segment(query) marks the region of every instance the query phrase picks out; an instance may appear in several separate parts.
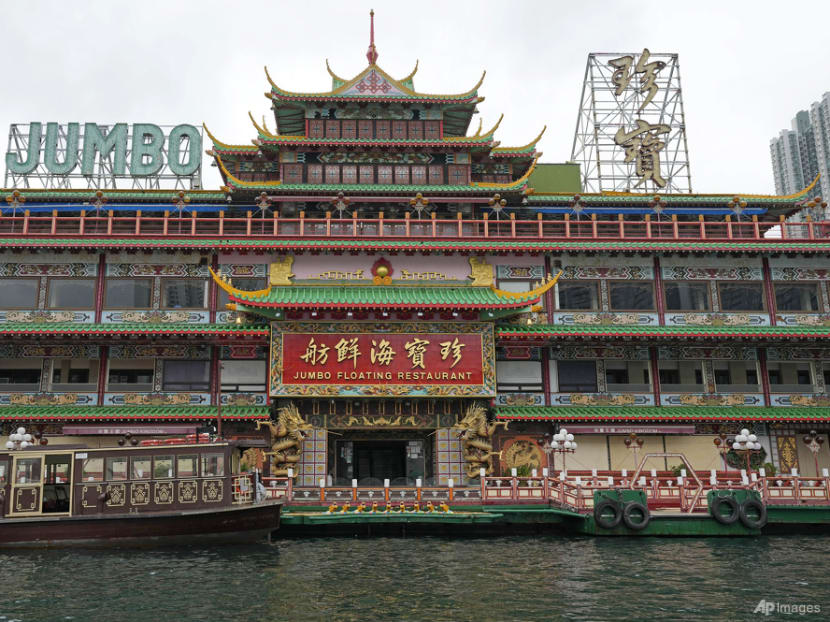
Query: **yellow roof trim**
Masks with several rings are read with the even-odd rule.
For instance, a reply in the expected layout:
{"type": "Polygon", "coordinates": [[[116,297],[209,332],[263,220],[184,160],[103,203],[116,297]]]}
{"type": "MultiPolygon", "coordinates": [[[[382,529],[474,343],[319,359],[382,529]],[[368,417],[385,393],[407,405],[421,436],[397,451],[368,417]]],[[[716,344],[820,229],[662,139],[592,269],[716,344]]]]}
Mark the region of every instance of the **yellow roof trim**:
{"type": "Polygon", "coordinates": [[[325,62],[327,71],[334,81],[335,80],[341,82],[345,82],[347,81],[334,73],[330,67],[328,59],[326,59],[325,62]]]}
{"type": "Polygon", "coordinates": [[[486,132],[482,134],[477,134],[478,137],[480,135],[483,136],[493,135],[498,128],[504,117],[504,114],[502,113],[499,118],[495,124],[491,129],[486,132]]]}
{"type": "MultiPolygon", "coordinates": [[[[259,126],[253,117],[251,112],[249,110],[249,117],[254,126],[259,133],[268,137],[274,139],[278,138],[278,136],[271,133],[265,128],[259,126]]],[[[265,125],[265,120],[263,115],[263,125],[265,125]]]]}
{"type": "Polygon", "coordinates": [[[523,146],[517,147],[502,147],[497,149],[493,149],[493,151],[503,152],[507,152],[524,151],[530,148],[535,146],[541,138],[545,132],[547,126],[545,125],[540,133],[532,141],[527,144],[523,146]]]}
{"type": "Polygon", "coordinates": [[[562,274],[564,270],[560,270],[554,277],[545,282],[539,287],[528,292],[512,292],[495,288],[494,286],[491,286],[491,290],[498,295],[502,297],[518,299],[519,298],[535,299],[539,298],[543,295],[555,285],[562,274]]]}
{"type": "MultiPolygon", "coordinates": [[[[821,178],[819,173],[809,185],[798,192],[786,195],[753,194],[731,193],[720,193],[692,194],[692,196],[701,197],[732,197],[736,196],[742,199],[778,199],[783,200],[796,199],[801,197],[815,188],[821,178]]],[[[655,192],[651,193],[631,193],[615,191],[604,191],[600,193],[578,193],[584,196],[607,196],[611,197],[620,196],[629,196],[646,197],[654,195],[659,195],[664,196],[668,193],[655,192]]],[[[556,193],[572,197],[574,193],[556,193]]],[[[538,196],[547,196],[554,193],[538,194],[538,196]]]]}
{"type": "Polygon", "coordinates": [[[257,187],[265,185],[274,186],[278,186],[282,184],[281,180],[269,180],[254,182],[246,182],[236,177],[228,171],[219,155],[214,155],[215,159],[221,171],[223,172],[227,179],[231,180],[236,185],[243,187],[257,187]]]}
{"type": "Polygon", "coordinates": [[[205,123],[202,123],[203,127],[208,136],[215,145],[225,149],[250,149],[253,147],[250,145],[231,145],[218,140],[214,135],[210,132],[205,123]]]}
{"type": "Polygon", "coordinates": [[[404,82],[410,80],[412,80],[414,76],[418,70],[419,65],[419,61],[420,60],[416,59],[415,67],[413,69],[408,75],[397,81],[400,82],[404,82]]]}
{"type": "Polygon", "coordinates": [[[265,296],[270,292],[271,288],[270,286],[261,290],[251,291],[241,290],[234,287],[231,282],[215,272],[209,266],[209,271],[215,283],[230,295],[237,297],[248,295],[249,296],[265,296]]]}
{"type": "Polygon", "coordinates": [[[508,184],[492,182],[475,182],[471,184],[472,187],[476,187],[489,188],[487,187],[502,188],[509,185],[511,187],[520,185],[527,180],[535,168],[538,161],[542,154],[538,153],[534,158],[526,173],[512,183],[508,184]]]}
{"type": "MultiPolygon", "coordinates": [[[[371,71],[374,70],[405,94],[415,97],[430,98],[453,98],[472,95],[482,84],[486,74],[486,70],[473,88],[465,92],[454,94],[439,94],[419,93],[407,87],[399,80],[392,77],[376,64],[370,64],[354,78],[347,80],[337,77],[338,80],[343,80],[344,84],[339,87],[328,92],[304,93],[288,91],[280,88],[272,79],[265,65],[265,72],[272,89],[289,96],[300,97],[329,97],[337,95],[349,89],[371,71]]],[[[416,61],[416,66],[409,78],[416,72],[418,63],[416,61]]],[[[330,69],[328,74],[335,76],[330,69]]],[[[272,97],[268,93],[266,97],[272,97]]]]}

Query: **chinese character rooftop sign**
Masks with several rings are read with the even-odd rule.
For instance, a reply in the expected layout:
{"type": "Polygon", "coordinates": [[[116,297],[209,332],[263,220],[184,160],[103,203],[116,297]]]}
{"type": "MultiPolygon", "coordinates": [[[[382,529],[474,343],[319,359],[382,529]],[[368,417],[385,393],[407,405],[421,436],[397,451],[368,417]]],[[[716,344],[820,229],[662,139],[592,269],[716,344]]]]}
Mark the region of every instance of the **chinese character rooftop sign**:
{"type": "Polygon", "coordinates": [[[647,48],[636,54],[589,54],[571,158],[581,164],[583,188],[586,192],[609,191],[691,193],[691,183],[678,59],[677,54],[652,54],[647,48]]]}
{"type": "Polygon", "coordinates": [[[173,189],[192,190],[201,189],[202,131],[198,126],[183,124],[169,127],[146,123],[134,124],[118,123],[111,126],[72,122],[66,124],[33,122],[11,125],[5,159],[6,171],[4,187],[8,188],[97,189],[117,188],[140,189],[173,189]]]}
{"type": "Polygon", "coordinates": [[[379,396],[413,395],[437,397],[493,397],[495,393],[494,343],[492,325],[485,323],[419,323],[381,324],[346,322],[333,323],[275,322],[272,326],[271,371],[270,391],[272,396],[379,396]]]}

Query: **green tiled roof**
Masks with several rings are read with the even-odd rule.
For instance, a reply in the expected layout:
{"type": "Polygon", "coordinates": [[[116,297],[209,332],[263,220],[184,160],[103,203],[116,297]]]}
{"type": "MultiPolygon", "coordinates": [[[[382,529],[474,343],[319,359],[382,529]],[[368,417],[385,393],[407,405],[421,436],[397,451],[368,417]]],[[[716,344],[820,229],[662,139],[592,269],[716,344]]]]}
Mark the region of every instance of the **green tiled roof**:
{"type": "Polygon", "coordinates": [[[208,334],[230,334],[242,336],[266,336],[270,333],[268,326],[261,326],[229,324],[143,323],[108,323],[104,324],[92,323],[37,323],[12,322],[8,323],[0,323],[0,334],[73,334],[96,335],[137,334],[151,335],[156,334],[164,335],[179,334],[191,335],[208,334]]]}
{"type": "MultiPolygon", "coordinates": [[[[44,201],[62,201],[95,200],[96,189],[53,189],[19,188],[19,193],[29,201],[37,200],[44,201]]],[[[103,196],[110,201],[135,201],[170,202],[173,210],[172,201],[178,190],[171,190],[102,189],[103,196]]],[[[199,190],[185,191],[185,197],[189,198],[191,202],[226,202],[226,195],[223,191],[199,190]]],[[[0,193],[4,197],[15,190],[14,189],[0,189],[0,193]]],[[[25,209],[26,205],[24,202],[19,208],[25,209]]]]}
{"type": "Polygon", "coordinates": [[[518,190],[525,187],[528,183],[526,179],[506,184],[494,184],[479,182],[473,182],[468,185],[407,185],[385,184],[293,184],[263,181],[241,184],[236,183],[233,179],[227,178],[227,184],[238,190],[268,190],[272,192],[296,191],[309,192],[323,192],[337,194],[337,192],[401,193],[409,196],[419,192],[433,195],[439,193],[488,193],[518,190]]]}
{"type": "Polygon", "coordinates": [[[787,407],[689,407],[685,406],[671,407],[590,407],[568,406],[507,406],[493,408],[497,418],[505,420],[600,421],[626,422],[631,421],[777,421],[830,421],[830,409],[822,408],[787,407]]]}
{"type": "MultiPolygon", "coordinates": [[[[182,406],[0,406],[0,421],[37,421],[60,420],[85,421],[108,420],[211,420],[217,418],[217,407],[200,405],[192,406],[182,406]]],[[[221,412],[222,420],[252,420],[269,418],[269,406],[223,406],[221,412]]]]}
{"type": "Polygon", "coordinates": [[[536,325],[501,325],[496,328],[496,336],[502,338],[525,338],[530,339],[552,337],[637,337],[641,338],[664,337],[673,337],[706,338],[713,337],[818,339],[830,337],[830,327],[792,326],[693,326],[686,327],[676,326],[622,326],[560,325],[538,324],[536,325]]]}
{"type": "Polygon", "coordinates": [[[218,249],[224,250],[243,249],[331,249],[445,251],[530,251],[541,252],[588,251],[671,252],[830,253],[830,242],[804,241],[728,242],[701,242],[662,241],[658,242],[576,241],[538,241],[497,238],[474,240],[452,240],[436,239],[394,240],[353,238],[304,239],[188,238],[183,239],[145,238],[48,238],[28,237],[6,238],[0,237],[0,247],[141,248],[218,249]]]}
{"type": "Polygon", "coordinates": [[[260,296],[231,296],[231,300],[246,306],[327,308],[336,307],[357,307],[412,308],[509,308],[524,307],[537,301],[540,297],[532,294],[516,298],[504,296],[488,287],[472,286],[442,287],[389,285],[385,286],[303,286],[273,286],[268,294],[260,296]]]}

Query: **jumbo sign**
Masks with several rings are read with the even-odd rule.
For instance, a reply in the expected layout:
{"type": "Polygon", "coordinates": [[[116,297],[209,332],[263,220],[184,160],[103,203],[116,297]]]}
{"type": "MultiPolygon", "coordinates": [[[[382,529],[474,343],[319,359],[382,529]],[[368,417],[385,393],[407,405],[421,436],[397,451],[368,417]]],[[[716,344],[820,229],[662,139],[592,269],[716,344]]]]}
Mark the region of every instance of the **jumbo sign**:
{"type": "Polygon", "coordinates": [[[422,395],[437,397],[492,397],[495,393],[493,329],[491,324],[427,323],[375,324],[371,323],[315,323],[290,322],[272,324],[271,394],[276,395],[332,396],[341,395],[384,396],[422,395]]]}
{"type": "Polygon", "coordinates": [[[28,134],[18,126],[12,126],[12,135],[16,132],[27,137],[25,144],[18,144],[7,152],[5,160],[8,174],[25,176],[40,170],[55,176],[71,176],[80,165],[80,175],[91,176],[99,173],[101,161],[111,161],[106,174],[115,176],[146,177],[157,175],[166,165],[173,176],[186,177],[194,175],[201,168],[202,138],[200,130],[193,125],[183,124],[173,127],[166,136],[161,126],[147,123],[133,124],[120,123],[110,126],[100,126],[95,123],[70,123],[63,125],[53,122],[43,123],[33,122],[28,125],[28,134]]]}

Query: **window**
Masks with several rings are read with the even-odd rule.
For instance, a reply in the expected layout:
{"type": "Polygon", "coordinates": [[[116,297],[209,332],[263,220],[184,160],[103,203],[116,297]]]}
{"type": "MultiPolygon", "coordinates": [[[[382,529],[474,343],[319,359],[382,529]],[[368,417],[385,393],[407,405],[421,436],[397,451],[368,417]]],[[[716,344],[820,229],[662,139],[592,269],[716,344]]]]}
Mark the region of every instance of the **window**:
{"type": "Polygon", "coordinates": [[[75,369],[71,368],[65,369],[55,368],[53,371],[52,384],[88,384],[90,375],[88,368],[83,368],[75,369]]]}
{"type": "Polygon", "coordinates": [[[702,368],[702,362],[695,360],[682,360],[678,361],[658,361],[658,371],[661,387],[661,389],[667,392],[687,392],[699,393],[704,391],[702,368]]]}
{"type": "Polygon", "coordinates": [[[90,309],[95,307],[95,279],[49,278],[48,283],[48,308],[81,309],[90,309]]]}
{"type": "Polygon", "coordinates": [[[81,389],[81,385],[87,385],[87,389],[93,389],[98,380],[98,375],[99,361],[92,359],[55,359],[53,362],[53,368],[51,382],[51,390],[59,391],[62,390],[68,390],[72,391],[81,389]]]}
{"type": "Polygon", "coordinates": [[[0,306],[5,309],[33,309],[37,307],[39,280],[31,278],[22,279],[10,278],[4,278],[0,280],[0,292],[2,292],[2,302],[0,302],[0,306]]]}
{"type": "Polygon", "coordinates": [[[197,467],[198,469],[197,456],[193,455],[189,455],[185,456],[177,456],[177,471],[178,477],[198,477],[197,467]]]}
{"type": "Polygon", "coordinates": [[[325,165],[325,184],[336,184],[340,183],[340,167],[337,165],[325,165]]]}
{"type": "Polygon", "coordinates": [[[412,184],[417,185],[426,185],[427,181],[426,168],[425,166],[413,166],[411,170],[412,184]]]}
{"type": "Polygon", "coordinates": [[[540,361],[498,360],[496,365],[497,379],[497,391],[502,392],[515,392],[542,391],[542,370],[540,361]]]}
{"type": "Polygon", "coordinates": [[[646,392],[651,391],[649,365],[649,361],[618,361],[611,360],[605,362],[606,368],[606,378],[607,390],[610,392],[646,392]]]}
{"type": "MultiPolygon", "coordinates": [[[[0,385],[39,385],[41,376],[41,368],[39,367],[36,369],[0,369],[0,385]]],[[[6,390],[9,390],[9,387],[2,387],[6,390]]]]}
{"type": "Polygon", "coordinates": [[[152,300],[152,279],[107,279],[105,286],[105,308],[150,308],[152,300]]]}
{"type": "Polygon", "coordinates": [[[283,174],[286,183],[302,183],[302,164],[283,164],[283,174]]]}
{"type": "Polygon", "coordinates": [[[407,137],[407,122],[405,121],[396,120],[392,122],[392,138],[398,140],[405,140],[407,137]]]}
{"type": "Polygon", "coordinates": [[[155,456],[153,459],[153,478],[156,479],[173,478],[173,456],[155,456]]]}
{"type": "Polygon", "coordinates": [[[430,140],[440,140],[440,127],[438,121],[424,121],[424,135],[425,139],[430,140]]]}
{"type": "Polygon", "coordinates": [[[384,165],[385,166],[378,166],[378,184],[393,184],[392,173],[392,167],[384,165]]]}
{"type": "Polygon", "coordinates": [[[40,482],[41,474],[41,457],[33,457],[31,458],[17,458],[15,466],[15,484],[28,484],[40,482]]]}
{"type": "Polygon", "coordinates": [[[597,384],[596,365],[595,361],[557,361],[558,375],[559,392],[584,393],[597,392],[597,384]]]}
{"type": "Polygon", "coordinates": [[[318,164],[309,164],[308,167],[308,184],[323,184],[323,166],[318,164]]]}
{"type": "Polygon", "coordinates": [[[752,361],[714,361],[713,366],[715,386],[717,392],[754,392],[759,390],[756,362],[752,361]]]}
{"type": "MultiPolygon", "coordinates": [[[[264,277],[244,277],[240,278],[234,277],[232,280],[234,287],[244,291],[257,291],[267,288],[267,279],[264,277]]],[[[218,297],[217,310],[224,310],[229,302],[229,294],[223,289],[219,288],[218,297]]]]}
{"type": "Polygon", "coordinates": [[[309,120],[309,136],[312,138],[323,138],[325,130],[325,121],[317,119],[319,120],[309,120]]]}
{"type": "Polygon", "coordinates": [[[141,458],[133,457],[131,461],[132,470],[131,479],[136,480],[145,479],[149,479],[151,474],[151,462],[150,458],[141,458]]]}
{"type": "Polygon", "coordinates": [[[610,307],[613,310],[621,311],[634,310],[654,310],[653,284],[648,282],[624,281],[608,282],[610,307]]]}
{"type": "Polygon", "coordinates": [[[112,457],[106,459],[106,481],[118,481],[127,480],[127,457],[112,457]]]}
{"type": "Polygon", "coordinates": [[[369,165],[361,165],[359,168],[360,184],[374,184],[374,170],[373,166],[369,165]]]}
{"type": "Polygon", "coordinates": [[[818,283],[774,283],[774,288],[776,307],[777,311],[812,312],[816,312],[820,310],[818,287],[818,283]]]}
{"type": "Polygon", "coordinates": [[[82,481],[102,481],[104,473],[104,459],[101,457],[95,457],[82,460],[82,481]]]}
{"type": "Polygon", "coordinates": [[[741,282],[720,282],[718,285],[720,301],[720,306],[722,311],[764,311],[763,292],[763,287],[761,283],[741,282]]]}
{"type": "Polygon", "coordinates": [[[773,392],[788,393],[810,392],[813,390],[810,369],[810,364],[806,362],[777,362],[769,361],[767,365],[770,390],[773,392]]]}
{"type": "Polygon", "coordinates": [[[468,183],[467,176],[468,167],[464,165],[448,165],[448,173],[449,185],[465,185],[468,183]]]}
{"type": "Polygon", "coordinates": [[[108,388],[111,390],[116,390],[112,385],[130,385],[129,390],[137,390],[133,385],[145,385],[150,389],[153,383],[154,371],[152,367],[141,369],[116,369],[110,368],[108,376],[108,388]]]}
{"type": "Polygon", "coordinates": [[[705,282],[666,282],[664,287],[665,291],[666,311],[709,311],[711,307],[710,303],[709,288],[709,284],[705,282]]]}
{"type": "Polygon", "coordinates": [[[422,140],[424,136],[424,121],[411,121],[409,124],[409,140],[422,140]]]}
{"type": "Polygon", "coordinates": [[[369,139],[373,138],[373,128],[371,120],[359,120],[358,123],[358,134],[360,139],[369,139]]]}
{"type": "Polygon", "coordinates": [[[390,121],[386,120],[377,120],[375,126],[375,137],[378,139],[384,139],[388,140],[391,134],[390,125],[390,121]]]}
{"type": "Polygon", "coordinates": [[[443,167],[440,165],[430,165],[428,168],[429,181],[429,185],[443,185],[443,167]]]}
{"type": "Polygon", "coordinates": [[[326,120],[325,125],[326,139],[340,139],[340,122],[337,120],[326,120]]]}
{"type": "Polygon", "coordinates": [[[564,282],[558,282],[556,286],[558,294],[558,308],[564,310],[599,310],[599,304],[598,283],[594,281],[568,281],[564,282]]]}
{"type": "Polygon", "coordinates": [[[606,381],[608,385],[627,385],[629,382],[628,368],[606,368],[606,381]]]}
{"type": "Polygon", "coordinates": [[[221,370],[221,392],[265,391],[267,379],[267,361],[261,360],[226,360],[220,362],[221,370]]]}
{"type": "Polygon", "coordinates": [[[344,165],[342,169],[342,180],[344,184],[357,184],[357,166],[353,165],[344,165]]]}
{"type": "Polygon", "coordinates": [[[169,309],[184,308],[206,308],[206,297],[207,289],[205,280],[201,279],[177,280],[179,279],[162,279],[162,306],[169,309]]]}
{"type": "Polygon", "coordinates": [[[195,361],[165,360],[163,366],[163,391],[208,391],[210,379],[209,361],[195,361]]]}
{"type": "Polygon", "coordinates": [[[409,184],[409,167],[405,165],[401,165],[399,166],[395,166],[395,184],[402,185],[409,184]]]}
{"type": "Polygon", "coordinates": [[[0,461],[0,487],[4,487],[7,483],[8,473],[7,475],[8,463],[5,461],[0,461]]]}
{"type": "Polygon", "coordinates": [[[356,139],[356,120],[343,120],[342,122],[341,137],[344,139],[356,139]]]}
{"type": "Polygon", "coordinates": [[[221,454],[203,454],[201,458],[202,468],[202,477],[220,477],[224,475],[224,456],[221,454]]]}

